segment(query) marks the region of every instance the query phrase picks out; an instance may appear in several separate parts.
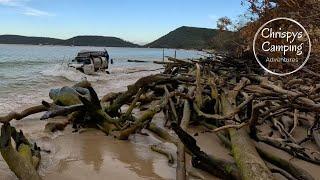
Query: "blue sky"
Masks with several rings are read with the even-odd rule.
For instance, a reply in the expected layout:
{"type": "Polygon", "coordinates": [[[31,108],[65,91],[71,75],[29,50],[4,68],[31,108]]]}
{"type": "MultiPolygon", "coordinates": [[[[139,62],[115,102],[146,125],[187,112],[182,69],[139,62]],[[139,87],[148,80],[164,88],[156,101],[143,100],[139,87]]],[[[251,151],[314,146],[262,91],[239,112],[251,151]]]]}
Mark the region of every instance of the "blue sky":
{"type": "Polygon", "coordinates": [[[78,35],[98,35],[119,37],[123,39],[141,44],[152,41],[165,34],[183,25],[199,27],[215,28],[217,19],[222,16],[227,16],[234,19],[245,11],[241,4],[241,0],[143,0],[0,0],[0,34],[14,34],[30,36],[41,36],[61,38],[66,39],[78,35]]]}

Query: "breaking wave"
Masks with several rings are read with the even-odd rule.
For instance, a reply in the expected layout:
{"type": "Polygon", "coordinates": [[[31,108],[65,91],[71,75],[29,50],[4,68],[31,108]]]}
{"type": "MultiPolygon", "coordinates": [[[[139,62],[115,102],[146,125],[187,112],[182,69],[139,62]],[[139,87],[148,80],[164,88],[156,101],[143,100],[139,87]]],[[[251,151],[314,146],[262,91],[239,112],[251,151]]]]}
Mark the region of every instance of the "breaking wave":
{"type": "Polygon", "coordinates": [[[69,66],[65,63],[61,64],[57,64],[52,67],[52,68],[44,70],[41,72],[40,73],[45,76],[61,77],[66,79],[70,81],[77,82],[82,81],[80,80],[86,79],[91,82],[95,82],[99,81],[106,80],[108,79],[108,75],[106,73],[100,72],[102,73],[97,73],[93,75],[87,75],[80,72],[72,68],[68,67],[69,66]]]}
{"type": "Polygon", "coordinates": [[[50,68],[42,71],[40,73],[45,76],[57,77],[61,77],[67,80],[74,82],[78,82],[84,79],[86,79],[91,82],[104,81],[116,79],[127,78],[131,78],[137,76],[141,76],[141,74],[150,74],[143,72],[149,70],[156,69],[154,66],[153,68],[147,67],[143,67],[139,66],[135,67],[128,67],[112,66],[108,69],[110,73],[111,74],[107,74],[103,72],[98,72],[93,75],[87,75],[82,73],[78,71],[73,68],[68,67],[67,63],[63,63],[61,64],[57,64],[50,68]]]}

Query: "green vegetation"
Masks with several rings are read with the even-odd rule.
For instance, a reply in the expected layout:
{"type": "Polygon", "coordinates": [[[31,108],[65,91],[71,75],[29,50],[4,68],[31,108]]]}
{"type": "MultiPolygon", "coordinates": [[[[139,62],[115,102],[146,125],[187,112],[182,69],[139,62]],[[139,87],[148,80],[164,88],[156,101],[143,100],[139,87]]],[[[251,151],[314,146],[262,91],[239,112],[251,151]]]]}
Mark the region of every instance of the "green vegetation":
{"type": "Polygon", "coordinates": [[[213,48],[219,50],[226,48],[227,50],[231,43],[236,39],[237,35],[236,33],[229,31],[213,29],[203,28],[189,27],[183,26],[171,32],[155,41],[145,45],[145,47],[160,48],[170,48],[193,49],[206,49],[213,48]]]}
{"type": "Polygon", "coordinates": [[[30,37],[14,35],[0,35],[0,44],[14,44],[47,45],[86,46],[118,47],[140,47],[163,48],[192,49],[215,49],[221,51],[227,51],[233,48],[236,44],[235,42],[238,37],[238,33],[232,32],[231,31],[203,28],[189,27],[183,26],[154,41],[144,46],[141,46],[115,37],[97,36],[78,36],[65,40],[52,38],[42,37],[30,37]]]}
{"type": "Polygon", "coordinates": [[[131,43],[115,37],[95,36],[78,36],[65,40],[52,38],[42,37],[30,37],[14,35],[1,35],[0,38],[0,44],[21,44],[40,45],[38,44],[47,45],[66,45],[71,46],[69,45],[82,46],[99,46],[118,47],[139,47],[139,45],[131,43]]]}
{"type": "Polygon", "coordinates": [[[30,37],[15,35],[1,35],[0,38],[0,43],[3,44],[28,44],[33,45],[44,44],[49,45],[47,44],[54,45],[59,44],[62,40],[53,38],[41,37],[30,37]]]}
{"type": "Polygon", "coordinates": [[[131,43],[132,42],[125,41],[119,38],[114,37],[96,36],[77,36],[70,39],[63,41],[62,45],[66,45],[85,46],[99,46],[118,47],[139,47],[139,45],[131,43]]]}

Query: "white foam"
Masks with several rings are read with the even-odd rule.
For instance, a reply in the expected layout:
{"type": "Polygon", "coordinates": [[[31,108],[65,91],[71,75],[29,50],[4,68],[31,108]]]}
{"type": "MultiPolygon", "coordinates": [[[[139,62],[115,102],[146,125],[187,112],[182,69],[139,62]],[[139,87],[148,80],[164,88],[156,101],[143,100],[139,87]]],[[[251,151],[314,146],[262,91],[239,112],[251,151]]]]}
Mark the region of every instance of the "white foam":
{"type": "Polygon", "coordinates": [[[94,88],[97,92],[100,98],[101,97],[109,92],[115,92],[122,91],[126,90],[128,85],[133,84],[137,80],[142,77],[158,73],[159,71],[139,71],[142,70],[148,70],[155,69],[155,67],[132,67],[111,66],[109,70],[112,74],[99,73],[93,76],[89,75],[86,75],[71,68],[68,68],[66,64],[57,64],[39,72],[46,78],[34,79],[38,82],[33,86],[26,86],[22,89],[16,89],[13,91],[9,92],[5,95],[0,95],[0,114],[5,114],[11,111],[20,111],[27,107],[40,104],[42,100],[50,101],[48,94],[51,88],[57,88],[65,86],[70,86],[80,81],[84,78],[91,82],[94,88]],[[65,80],[60,79],[64,78],[65,80]]]}
{"type": "Polygon", "coordinates": [[[65,65],[63,62],[63,64],[59,64],[55,65],[51,68],[43,71],[40,73],[44,75],[44,76],[48,76],[61,77],[66,78],[66,79],[74,82],[78,82],[86,78],[88,81],[93,82],[104,80],[107,80],[108,78],[108,77],[106,73],[97,73],[94,75],[87,75],[80,72],[72,68],[69,68],[66,63],[65,65]]]}

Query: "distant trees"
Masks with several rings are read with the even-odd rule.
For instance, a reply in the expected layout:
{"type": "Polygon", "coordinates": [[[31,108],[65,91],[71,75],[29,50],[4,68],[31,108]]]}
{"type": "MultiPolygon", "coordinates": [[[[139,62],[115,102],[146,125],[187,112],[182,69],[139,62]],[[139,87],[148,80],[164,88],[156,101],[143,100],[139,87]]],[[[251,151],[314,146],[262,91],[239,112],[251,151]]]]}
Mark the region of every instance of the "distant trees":
{"type": "Polygon", "coordinates": [[[217,20],[217,28],[221,30],[230,30],[238,32],[241,40],[237,46],[241,48],[240,50],[236,49],[237,52],[242,52],[244,48],[247,52],[248,51],[252,50],[252,45],[254,36],[257,31],[263,24],[272,19],[279,17],[287,17],[295,20],[299,22],[307,31],[309,35],[312,42],[312,53],[320,55],[320,23],[319,19],[320,11],[320,0],[242,0],[241,4],[248,9],[243,15],[239,16],[239,19],[233,22],[227,17],[222,17],[217,20]]]}
{"type": "Polygon", "coordinates": [[[232,22],[230,18],[226,17],[222,17],[218,19],[217,22],[217,28],[221,30],[229,30],[229,28],[232,24],[232,22]]]}
{"type": "Polygon", "coordinates": [[[270,20],[279,17],[286,17],[291,18],[297,21],[304,26],[313,42],[313,52],[320,53],[320,47],[319,43],[320,39],[320,23],[319,19],[320,9],[320,0],[243,0],[242,4],[249,9],[245,15],[247,17],[248,21],[247,25],[241,29],[241,36],[246,40],[246,44],[250,47],[256,32],[261,25],[270,20]]]}
{"type": "Polygon", "coordinates": [[[216,50],[225,51],[231,52],[237,45],[238,37],[238,33],[236,32],[229,32],[232,31],[236,31],[235,25],[231,20],[231,19],[225,16],[226,17],[220,17],[217,21],[217,28],[218,28],[220,32],[214,37],[213,36],[211,40],[210,38],[210,46],[216,50]]]}

